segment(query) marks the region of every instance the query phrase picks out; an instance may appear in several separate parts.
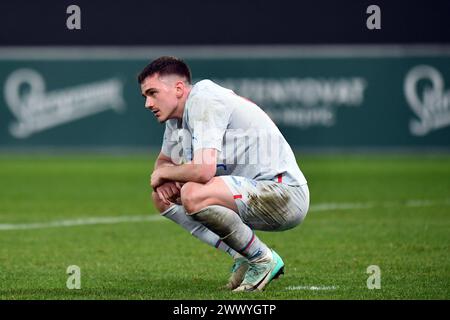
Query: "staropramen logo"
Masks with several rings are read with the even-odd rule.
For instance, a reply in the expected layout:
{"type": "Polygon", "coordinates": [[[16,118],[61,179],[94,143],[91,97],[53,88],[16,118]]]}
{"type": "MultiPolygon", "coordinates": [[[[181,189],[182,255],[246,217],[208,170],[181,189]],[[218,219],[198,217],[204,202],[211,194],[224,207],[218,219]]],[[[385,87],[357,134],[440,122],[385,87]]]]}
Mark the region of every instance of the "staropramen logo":
{"type": "Polygon", "coordinates": [[[418,119],[412,119],[410,122],[410,131],[413,136],[423,136],[432,131],[443,128],[450,125],[450,90],[445,90],[444,80],[440,72],[431,66],[423,65],[419,65],[410,70],[406,76],[404,84],[404,90],[407,102],[416,115],[418,119]],[[422,81],[422,90],[419,85],[420,81],[422,81]]]}
{"type": "Polygon", "coordinates": [[[10,74],[5,83],[4,90],[4,95],[6,103],[17,120],[10,124],[9,131],[15,138],[26,138],[35,133],[42,131],[108,110],[113,110],[117,112],[124,110],[125,104],[123,97],[123,84],[121,80],[114,78],[46,92],[46,84],[41,74],[31,69],[19,69],[10,74]]]}

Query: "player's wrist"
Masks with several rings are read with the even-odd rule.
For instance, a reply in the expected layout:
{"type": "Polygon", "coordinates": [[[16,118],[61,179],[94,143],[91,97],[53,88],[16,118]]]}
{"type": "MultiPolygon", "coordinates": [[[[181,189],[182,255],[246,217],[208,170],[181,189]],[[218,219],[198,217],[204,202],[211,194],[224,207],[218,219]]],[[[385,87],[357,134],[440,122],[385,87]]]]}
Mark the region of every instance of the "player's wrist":
{"type": "Polygon", "coordinates": [[[171,180],[169,179],[168,179],[167,174],[167,169],[168,167],[166,166],[164,167],[162,167],[158,169],[159,173],[159,175],[160,179],[164,180],[171,180]]]}

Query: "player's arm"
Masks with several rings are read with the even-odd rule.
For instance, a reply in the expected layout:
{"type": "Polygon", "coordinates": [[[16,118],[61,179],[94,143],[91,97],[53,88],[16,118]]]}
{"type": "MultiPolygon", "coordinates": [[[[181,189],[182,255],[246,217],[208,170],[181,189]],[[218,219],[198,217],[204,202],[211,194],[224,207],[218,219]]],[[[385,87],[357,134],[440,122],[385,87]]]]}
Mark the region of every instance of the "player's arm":
{"type": "Polygon", "coordinates": [[[190,163],[174,166],[163,166],[154,171],[151,178],[151,184],[154,190],[155,189],[166,181],[188,182],[189,181],[201,183],[206,183],[214,177],[216,172],[217,154],[217,150],[212,148],[210,149],[199,149],[195,152],[193,161],[190,163]]]}
{"type": "MultiPolygon", "coordinates": [[[[175,199],[179,196],[180,192],[181,185],[173,181],[167,181],[161,185],[157,188],[155,188],[155,192],[156,192],[163,203],[169,205],[171,201],[175,203],[175,199]]],[[[160,152],[155,163],[154,171],[155,171],[161,168],[166,167],[172,167],[176,165],[171,158],[166,155],[162,152],[160,152]]]]}
{"type": "Polygon", "coordinates": [[[163,167],[169,167],[177,165],[174,163],[173,162],[171,158],[166,155],[162,152],[160,152],[155,163],[155,167],[154,168],[155,170],[160,168],[163,167]]]}

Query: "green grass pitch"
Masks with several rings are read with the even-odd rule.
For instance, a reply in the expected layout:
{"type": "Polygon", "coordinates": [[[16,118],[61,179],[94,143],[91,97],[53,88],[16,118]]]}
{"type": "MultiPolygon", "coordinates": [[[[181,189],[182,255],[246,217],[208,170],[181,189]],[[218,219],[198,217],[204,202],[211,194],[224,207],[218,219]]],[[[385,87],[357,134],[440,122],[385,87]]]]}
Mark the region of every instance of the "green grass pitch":
{"type": "Polygon", "coordinates": [[[450,157],[446,155],[435,156],[353,155],[340,156],[324,155],[297,157],[308,180],[311,193],[311,209],[303,224],[294,229],[279,233],[257,232],[260,237],[284,258],[287,273],[260,293],[236,294],[220,288],[228,278],[231,259],[223,253],[202,243],[172,222],[162,219],[142,220],[147,217],[158,217],[150,199],[149,175],[154,162],[154,156],[74,156],[1,155],[0,160],[0,299],[450,299],[450,157]],[[66,289],[68,265],[78,265],[81,269],[81,290],[66,289]],[[381,289],[368,290],[367,285],[369,265],[379,265],[381,272],[381,289]],[[103,218],[111,222],[112,216],[123,220],[119,223],[85,224],[103,218]],[[50,225],[67,222],[79,221],[79,225],[50,225]]]}

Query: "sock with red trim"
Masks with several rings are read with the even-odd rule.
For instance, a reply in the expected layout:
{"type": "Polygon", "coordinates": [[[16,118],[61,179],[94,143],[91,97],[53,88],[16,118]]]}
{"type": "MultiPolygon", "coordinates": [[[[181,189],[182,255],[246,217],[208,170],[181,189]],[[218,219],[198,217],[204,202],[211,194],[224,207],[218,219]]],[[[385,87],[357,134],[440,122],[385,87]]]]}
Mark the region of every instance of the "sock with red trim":
{"type": "Polygon", "coordinates": [[[255,234],[252,229],[243,222],[238,214],[232,210],[222,206],[214,205],[213,206],[209,206],[197,212],[190,214],[194,219],[218,235],[223,242],[243,256],[247,258],[251,262],[257,262],[271,257],[270,250],[255,234]]]}
{"type": "Polygon", "coordinates": [[[199,222],[194,220],[191,216],[187,215],[185,210],[183,206],[179,205],[173,205],[164,212],[161,215],[175,222],[188,231],[194,236],[203,242],[208,244],[218,249],[227,253],[235,259],[241,256],[238,253],[221,240],[219,236],[210,230],[199,222]]]}

